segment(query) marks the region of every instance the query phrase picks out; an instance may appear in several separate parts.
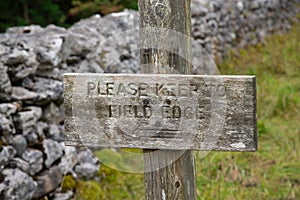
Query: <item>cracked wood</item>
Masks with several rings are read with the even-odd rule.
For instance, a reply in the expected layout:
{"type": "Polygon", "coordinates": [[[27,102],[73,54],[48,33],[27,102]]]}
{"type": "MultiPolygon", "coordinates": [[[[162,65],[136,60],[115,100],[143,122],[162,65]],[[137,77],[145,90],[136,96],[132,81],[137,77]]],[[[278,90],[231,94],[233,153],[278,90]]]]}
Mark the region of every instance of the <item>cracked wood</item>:
{"type": "Polygon", "coordinates": [[[168,149],[181,150],[185,149],[200,150],[245,151],[255,151],[257,147],[256,118],[256,103],[255,76],[222,76],[143,74],[132,75],[120,74],[66,74],[64,78],[65,92],[65,122],[66,136],[65,141],[66,145],[108,147],[126,147],[152,149],[168,149]]]}

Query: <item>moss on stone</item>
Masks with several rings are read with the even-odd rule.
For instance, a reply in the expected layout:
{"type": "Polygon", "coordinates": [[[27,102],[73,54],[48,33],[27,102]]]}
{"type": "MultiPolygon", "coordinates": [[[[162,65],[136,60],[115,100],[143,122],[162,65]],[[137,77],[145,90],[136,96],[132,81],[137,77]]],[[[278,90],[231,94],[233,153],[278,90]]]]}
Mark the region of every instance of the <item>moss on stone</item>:
{"type": "Polygon", "coordinates": [[[65,192],[69,190],[72,190],[76,188],[76,183],[77,185],[76,180],[71,176],[73,175],[68,175],[64,177],[62,183],[62,190],[65,192]]]}
{"type": "Polygon", "coordinates": [[[76,200],[92,200],[109,199],[105,196],[108,195],[109,195],[104,192],[97,181],[78,181],[77,187],[76,190],[76,200]]]}

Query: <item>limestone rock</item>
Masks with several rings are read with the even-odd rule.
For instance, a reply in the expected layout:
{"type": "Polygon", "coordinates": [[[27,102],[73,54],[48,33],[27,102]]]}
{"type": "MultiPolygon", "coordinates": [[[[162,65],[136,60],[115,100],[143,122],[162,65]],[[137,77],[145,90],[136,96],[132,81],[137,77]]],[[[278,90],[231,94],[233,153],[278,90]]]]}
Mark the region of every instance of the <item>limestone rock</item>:
{"type": "Polygon", "coordinates": [[[18,65],[24,63],[28,60],[29,56],[29,53],[27,48],[24,48],[24,45],[21,43],[20,43],[14,48],[13,48],[12,52],[8,55],[6,59],[5,64],[10,65],[18,65]]]}
{"type": "Polygon", "coordinates": [[[43,111],[43,115],[42,117],[43,121],[44,121],[50,124],[60,124],[64,119],[64,114],[60,109],[55,103],[51,102],[43,111]]]}
{"type": "Polygon", "coordinates": [[[69,191],[65,193],[56,193],[54,196],[53,200],[68,200],[72,199],[72,198],[74,194],[72,191],[69,191]]]}
{"type": "MultiPolygon", "coordinates": [[[[8,116],[0,113],[0,137],[1,135],[4,136],[11,136],[16,133],[15,128],[13,122],[13,120],[11,116],[9,114],[8,116]]],[[[10,144],[9,142],[8,144],[10,144]]]]}
{"type": "Polygon", "coordinates": [[[11,99],[10,95],[12,90],[11,83],[7,74],[4,70],[0,68],[0,102],[7,101],[11,100],[11,99]]]}
{"type": "Polygon", "coordinates": [[[3,103],[1,104],[0,105],[0,113],[6,115],[10,115],[15,114],[18,108],[16,104],[12,103],[3,103]]]}
{"type": "Polygon", "coordinates": [[[6,134],[8,135],[3,135],[0,137],[1,141],[4,145],[11,145],[13,142],[13,135],[11,134],[6,134]]]}
{"type": "Polygon", "coordinates": [[[78,155],[77,164],[75,167],[75,172],[77,173],[78,177],[89,179],[95,178],[97,175],[100,165],[99,160],[93,156],[93,154],[89,151],[81,151],[78,155]]]}
{"type": "Polygon", "coordinates": [[[131,51],[138,49],[138,31],[132,31],[129,33],[124,33],[124,31],[136,29],[138,28],[138,15],[136,11],[125,10],[124,12],[111,14],[102,18],[99,16],[94,16],[90,18],[82,20],[74,25],[68,30],[72,33],[68,36],[66,44],[68,44],[70,51],[65,53],[65,57],[67,57],[67,63],[69,63],[76,66],[78,72],[90,72],[94,73],[96,72],[100,73],[104,71],[107,72],[120,72],[122,71],[137,72],[136,68],[138,68],[138,53],[131,51]],[[126,56],[126,62],[131,61],[124,66],[122,59],[122,54],[126,52],[131,55],[130,57],[126,56]],[[85,58],[81,63],[78,59],[80,56],[85,58]],[[101,29],[97,28],[101,26],[101,29]]]}
{"type": "Polygon", "coordinates": [[[46,132],[49,128],[47,123],[40,121],[39,120],[36,124],[35,129],[35,131],[40,139],[44,139],[45,138],[45,134],[46,132]]]}
{"type": "Polygon", "coordinates": [[[44,151],[46,156],[45,163],[46,167],[49,168],[53,165],[52,164],[60,158],[62,157],[63,153],[63,149],[62,145],[61,145],[57,142],[50,139],[45,139],[43,142],[44,151]]]}
{"type": "Polygon", "coordinates": [[[36,189],[34,193],[33,198],[40,198],[53,191],[59,186],[62,180],[62,176],[60,168],[56,166],[55,166],[46,171],[44,171],[41,175],[36,177],[37,185],[36,189]]]}
{"type": "Polygon", "coordinates": [[[6,32],[12,34],[27,34],[25,35],[31,34],[35,34],[40,33],[44,30],[43,29],[41,26],[37,25],[29,25],[31,26],[19,27],[12,27],[8,28],[6,32]]]}
{"type": "Polygon", "coordinates": [[[38,67],[40,68],[47,69],[51,69],[57,66],[61,61],[59,53],[60,53],[62,46],[63,42],[63,38],[62,38],[58,36],[53,36],[47,37],[48,36],[41,38],[40,43],[39,41],[40,46],[37,49],[37,60],[42,64],[38,67]]]}
{"type": "Polygon", "coordinates": [[[12,158],[9,163],[9,168],[17,168],[21,170],[26,173],[28,173],[30,169],[30,167],[29,163],[18,157],[14,157],[16,158],[12,158]]]}
{"type": "Polygon", "coordinates": [[[46,138],[48,138],[52,139],[56,141],[63,141],[64,137],[63,133],[62,132],[62,131],[59,126],[54,124],[50,124],[48,128],[48,129],[45,134],[46,136],[46,138]]]}
{"type": "Polygon", "coordinates": [[[70,173],[74,176],[73,177],[77,178],[77,176],[73,169],[74,169],[74,167],[77,163],[77,152],[75,147],[67,146],[65,146],[65,153],[61,160],[60,164],[59,162],[59,166],[61,169],[63,174],[65,175],[69,173],[70,173]]]}
{"type": "Polygon", "coordinates": [[[51,101],[55,101],[60,100],[62,99],[63,89],[63,84],[61,81],[50,79],[35,77],[32,79],[28,78],[24,79],[23,84],[22,82],[23,87],[39,94],[39,95],[38,99],[39,103],[45,104],[51,101]]]}
{"type": "Polygon", "coordinates": [[[208,6],[210,10],[210,11],[215,12],[219,11],[221,9],[222,5],[222,1],[218,0],[211,0],[210,2],[209,0],[208,6]]]}
{"type": "Polygon", "coordinates": [[[26,138],[22,135],[18,135],[14,136],[12,145],[14,148],[15,149],[16,149],[18,157],[19,156],[21,156],[26,149],[27,147],[27,143],[26,138]]]}
{"type": "Polygon", "coordinates": [[[237,4],[237,8],[241,11],[243,11],[245,6],[244,7],[244,2],[242,1],[238,1],[237,4]]]}
{"type": "Polygon", "coordinates": [[[204,6],[203,5],[200,1],[191,1],[191,13],[192,17],[205,16],[208,12],[208,8],[204,6]]]}
{"type": "MultiPolygon", "coordinates": [[[[38,68],[35,74],[36,76],[45,78],[50,79],[58,80],[62,81],[63,75],[60,70],[59,68],[47,69],[42,69],[38,68]]],[[[63,62],[62,65],[65,65],[63,62]]]]}
{"type": "Polygon", "coordinates": [[[18,38],[15,42],[11,44],[13,47],[10,53],[5,57],[5,61],[4,62],[7,67],[8,65],[8,73],[12,75],[12,79],[15,80],[21,79],[31,74],[34,74],[37,68],[38,64],[36,60],[36,55],[34,51],[33,47],[31,47],[31,43],[30,40],[23,40],[18,38]]]}
{"type": "Polygon", "coordinates": [[[28,145],[31,146],[38,144],[39,144],[40,140],[39,142],[39,138],[36,132],[35,131],[31,131],[25,135],[28,145]]]}
{"type": "Polygon", "coordinates": [[[23,159],[29,163],[30,167],[29,173],[30,175],[34,175],[42,170],[43,166],[43,153],[40,151],[36,149],[27,149],[22,155],[22,159],[23,159]]]}
{"type": "Polygon", "coordinates": [[[14,100],[18,100],[23,101],[30,104],[31,102],[31,104],[38,101],[39,97],[39,94],[36,93],[28,90],[22,87],[15,86],[17,87],[12,87],[12,91],[11,98],[14,100]]]}
{"type": "Polygon", "coordinates": [[[8,100],[11,98],[9,97],[12,91],[12,89],[11,82],[7,73],[7,68],[5,67],[0,63],[0,103],[3,100],[8,100]]]}
{"type": "MultiPolygon", "coordinates": [[[[37,70],[38,64],[36,61],[34,53],[31,53],[30,57],[29,57],[25,63],[21,64],[14,68],[15,77],[18,79],[21,79],[26,77],[32,74],[35,74],[36,70],[37,70]]],[[[12,69],[13,68],[8,68],[11,69],[12,69]]],[[[9,70],[11,71],[13,70],[9,70]]]]}
{"type": "Polygon", "coordinates": [[[86,179],[92,179],[98,176],[97,175],[97,174],[99,170],[99,166],[89,163],[83,163],[79,165],[78,164],[75,168],[75,171],[78,176],[78,177],[86,179]]]}
{"type": "Polygon", "coordinates": [[[0,170],[3,166],[7,165],[10,160],[11,159],[15,156],[16,152],[16,150],[11,146],[2,146],[4,147],[0,147],[0,170]]]}
{"type": "Polygon", "coordinates": [[[17,130],[25,135],[33,131],[37,121],[39,120],[42,114],[42,110],[40,107],[30,106],[24,108],[14,116],[14,119],[17,130]]]}
{"type": "Polygon", "coordinates": [[[32,198],[37,186],[36,182],[34,182],[32,178],[25,173],[18,169],[4,169],[2,173],[5,177],[3,181],[4,182],[0,182],[0,193],[2,198],[5,199],[17,200],[21,199],[24,200],[28,200],[32,199],[32,198]]]}

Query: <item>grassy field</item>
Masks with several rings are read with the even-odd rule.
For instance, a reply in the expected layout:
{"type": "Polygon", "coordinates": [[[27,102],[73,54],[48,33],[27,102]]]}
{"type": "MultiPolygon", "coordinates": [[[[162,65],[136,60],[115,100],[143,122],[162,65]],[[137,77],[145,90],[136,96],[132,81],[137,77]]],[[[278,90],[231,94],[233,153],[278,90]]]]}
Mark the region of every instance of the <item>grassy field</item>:
{"type": "MultiPolygon", "coordinates": [[[[247,48],[236,53],[231,53],[225,61],[219,64],[220,74],[245,75],[257,75],[258,120],[259,152],[251,153],[210,152],[205,158],[197,159],[197,177],[198,199],[238,200],[243,199],[276,199],[285,200],[300,199],[300,26],[296,24],[294,28],[288,35],[277,35],[267,39],[265,44],[247,48]]],[[[102,165],[99,175],[100,181],[76,181],[70,176],[65,177],[64,182],[62,186],[64,190],[73,189],[77,190],[75,199],[81,200],[106,199],[116,200],[121,199],[144,199],[143,175],[139,174],[124,173],[102,165]]]]}

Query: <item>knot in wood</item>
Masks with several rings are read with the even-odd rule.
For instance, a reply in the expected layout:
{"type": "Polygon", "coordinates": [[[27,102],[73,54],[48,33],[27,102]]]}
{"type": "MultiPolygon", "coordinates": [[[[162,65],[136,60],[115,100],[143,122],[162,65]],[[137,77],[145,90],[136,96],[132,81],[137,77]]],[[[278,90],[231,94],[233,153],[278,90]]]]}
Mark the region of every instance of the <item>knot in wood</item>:
{"type": "Polygon", "coordinates": [[[158,0],[157,2],[153,4],[153,10],[154,14],[160,18],[160,20],[168,21],[169,20],[171,16],[171,12],[170,5],[167,5],[167,2],[161,1],[163,0],[158,0]]]}
{"type": "Polygon", "coordinates": [[[176,181],[175,184],[175,188],[177,189],[181,186],[180,181],[176,181]]]}

